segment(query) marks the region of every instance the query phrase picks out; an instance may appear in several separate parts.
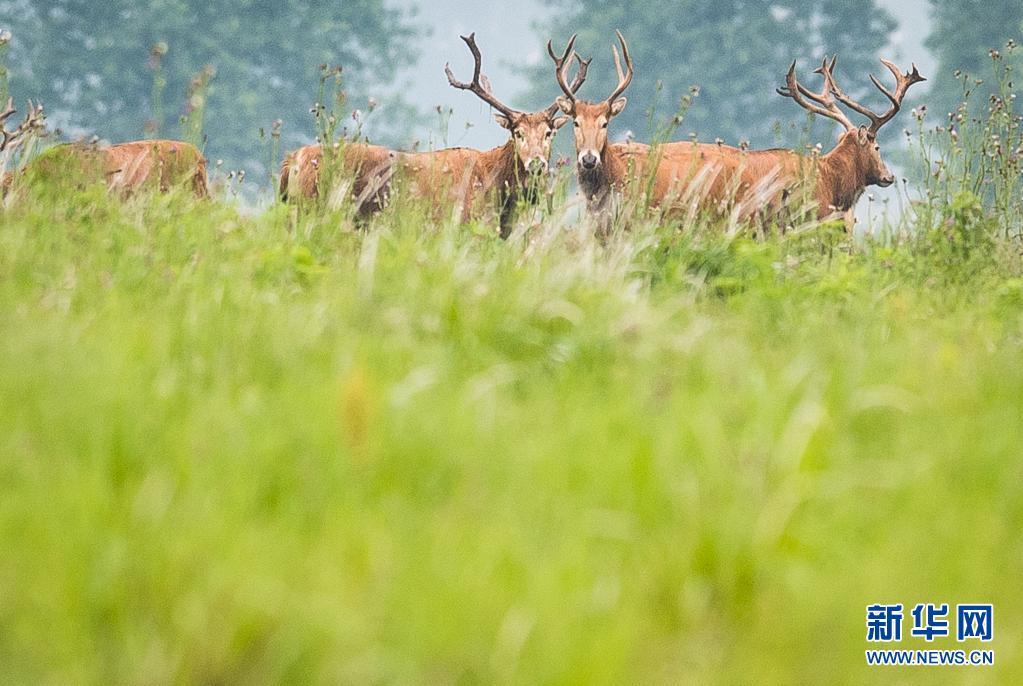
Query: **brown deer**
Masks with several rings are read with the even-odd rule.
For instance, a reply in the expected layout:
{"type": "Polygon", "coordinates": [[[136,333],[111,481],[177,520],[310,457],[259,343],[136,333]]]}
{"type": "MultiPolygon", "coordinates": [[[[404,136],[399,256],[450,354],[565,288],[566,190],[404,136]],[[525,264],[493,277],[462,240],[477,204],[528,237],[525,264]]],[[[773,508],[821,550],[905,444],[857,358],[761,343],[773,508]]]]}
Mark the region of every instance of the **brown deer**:
{"type": "MultiPolygon", "coordinates": [[[[97,148],[103,159],[105,178],[109,189],[128,195],[148,187],[155,187],[161,192],[167,192],[174,186],[188,186],[197,198],[203,199],[209,197],[206,161],[201,152],[192,144],[174,140],[143,140],[97,148]]],[[[93,152],[93,146],[78,146],[86,154],[93,152]]]]}
{"type": "MultiPolygon", "coordinates": [[[[357,142],[346,142],[335,145],[333,159],[337,167],[335,171],[351,181],[351,193],[355,201],[356,211],[363,217],[378,211],[384,206],[389,189],[388,184],[397,153],[381,146],[357,142]]],[[[280,170],[279,195],[284,202],[294,198],[318,198],[323,164],[323,152],[321,144],[311,144],[295,150],[285,157],[280,170]]]]}
{"type": "Polygon", "coordinates": [[[679,190],[702,171],[706,184],[703,193],[705,199],[719,204],[731,200],[750,200],[749,196],[769,187],[777,189],[767,201],[775,209],[788,199],[801,181],[812,180],[812,205],[818,218],[824,218],[836,213],[844,213],[848,231],[852,228],[851,211],[868,185],[889,186],[896,180],[882,158],[877,138],[878,131],[897,114],[908,89],[914,84],[925,80],[913,64],[911,71],[904,74],[890,60],[881,60],[896,78],[896,87],[893,93],[871,74],[870,79],[892,104],[887,111],[880,115],[848,97],[834,79],[835,57],[829,62],[826,58],[816,71],[824,77],[823,91],[812,92],[797,81],[794,62],[786,75],[786,85],[776,90],[782,96],[791,98],[804,109],[839,122],[845,130],[835,147],[828,154],[807,156],[792,150],[780,149],[749,151],[729,146],[680,142],[666,144],[661,148],[653,201],[662,202],[667,198],[677,198],[679,190]],[[856,126],[839,107],[834,99],[868,119],[869,125],[856,126]],[[730,192],[735,198],[725,198],[730,192]]]}
{"type": "Polygon", "coordinates": [[[619,83],[609,97],[599,103],[579,100],[566,81],[566,72],[577,36],[573,34],[561,58],[556,54],[550,41],[547,46],[549,54],[555,65],[556,79],[564,94],[556,99],[556,105],[574,121],[574,134],[577,157],[577,175],[580,188],[587,201],[587,208],[592,213],[606,216],[611,206],[612,198],[621,193],[632,180],[642,173],[649,156],[650,146],[632,143],[611,143],[608,139],[608,128],[610,121],[624,110],[628,100],[622,96],[634,77],[634,64],[626,41],[620,31],[615,31],[623,51],[620,57],[617,47],[611,46],[619,83]],[[622,55],[626,61],[624,71],[621,60],[622,55]]]}
{"type": "MultiPolygon", "coordinates": [[[[474,94],[497,111],[495,120],[512,135],[505,145],[486,151],[458,147],[426,152],[396,153],[377,146],[350,144],[343,147],[354,152],[354,163],[345,162],[345,172],[355,176],[354,192],[360,195],[360,188],[372,188],[373,181],[380,178],[383,168],[395,173],[413,196],[428,200],[436,207],[454,203],[462,221],[479,217],[483,211],[496,207],[500,221],[500,236],[506,239],[510,233],[512,212],[520,200],[535,202],[538,197],[530,191],[534,178],[547,174],[553,136],[569,119],[559,115],[557,103],[537,112],[527,113],[510,108],[493,95],[482,72],[482,58],[473,33],[462,37],[475,60],[472,81],[468,83],[458,81],[447,64],[444,70],[451,86],[474,94]]],[[[316,158],[320,146],[313,145],[291,154],[282,168],[282,189],[293,168],[298,169],[298,186],[302,194],[308,195],[307,190],[315,191],[319,170],[315,165],[308,164],[300,168],[300,154],[316,158]]],[[[589,62],[573,55],[580,65],[572,84],[565,87],[574,94],[584,83],[589,62]]],[[[389,180],[379,184],[383,197],[390,193],[391,185],[389,180]]],[[[365,209],[372,211],[378,210],[381,202],[376,200],[365,209]]]]}
{"type": "MultiPolygon", "coordinates": [[[[109,191],[126,197],[149,187],[167,193],[172,187],[187,186],[197,198],[204,199],[209,197],[206,162],[199,150],[192,144],[170,140],[145,140],[106,146],[78,143],[64,144],[52,148],[28,165],[26,171],[57,179],[64,179],[69,175],[77,175],[75,180],[82,183],[103,182],[109,191]]],[[[12,183],[13,177],[9,175],[4,178],[5,190],[12,183]]]]}

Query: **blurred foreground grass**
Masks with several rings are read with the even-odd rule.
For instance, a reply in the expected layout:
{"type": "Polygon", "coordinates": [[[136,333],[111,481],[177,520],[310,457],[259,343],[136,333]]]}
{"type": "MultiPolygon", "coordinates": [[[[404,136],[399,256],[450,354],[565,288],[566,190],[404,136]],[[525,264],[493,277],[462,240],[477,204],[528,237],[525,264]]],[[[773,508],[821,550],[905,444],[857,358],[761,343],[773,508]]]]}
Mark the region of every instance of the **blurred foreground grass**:
{"type": "Polygon", "coordinates": [[[218,683],[1017,683],[1022,679],[1023,467],[1023,270],[1013,244],[1000,241],[969,253],[935,251],[915,241],[868,243],[837,251],[826,236],[760,242],[643,223],[603,248],[558,215],[505,243],[468,228],[425,222],[411,209],[393,209],[360,233],[341,217],[276,207],[256,218],[173,194],[116,203],[97,191],[60,196],[37,189],[0,216],[0,678],[5,684],[218,683]],[[899,648],[994,648],[997,664],[986,668],[867,668],[865,605],[919,602],[994,602],[995,642],[983,645],[906,638],[899,648]]]}

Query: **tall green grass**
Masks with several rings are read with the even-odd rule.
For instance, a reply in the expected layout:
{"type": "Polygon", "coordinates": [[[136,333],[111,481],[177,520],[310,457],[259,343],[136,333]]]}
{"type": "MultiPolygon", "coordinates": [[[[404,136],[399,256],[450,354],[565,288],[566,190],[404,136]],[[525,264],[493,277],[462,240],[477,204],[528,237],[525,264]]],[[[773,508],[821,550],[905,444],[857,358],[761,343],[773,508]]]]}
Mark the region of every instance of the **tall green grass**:
{"type": "MultiPolygon", "coordinates": [[[[252,217],[223,202],[194,202],[185,191],[114,201],[100,187],[66,188],[52,181],[21,185],[0,217],[0,679],[7,684],[138,683],[1014,683],[1023,678],[1020,528],[1023,524],[1023,279],[1018,245],[992,196],[977,192],[914,214],[886,239],[848,241],[825,228],[755,241],[699,217],[682,222],[636,216],[604,244],[595,240],[570,199],[523,211],[510,241],[495,239],[493,227],[437,221],[430,209],[400,201],[360,228],[346,209],[276,207],[252,217]],[[995,603],[994,668],[867,668],[864,606],[876,602],[979,602],[995,603]]],[[[954,641],[907,639],[900,648],[958,648],[954,641]]]]}

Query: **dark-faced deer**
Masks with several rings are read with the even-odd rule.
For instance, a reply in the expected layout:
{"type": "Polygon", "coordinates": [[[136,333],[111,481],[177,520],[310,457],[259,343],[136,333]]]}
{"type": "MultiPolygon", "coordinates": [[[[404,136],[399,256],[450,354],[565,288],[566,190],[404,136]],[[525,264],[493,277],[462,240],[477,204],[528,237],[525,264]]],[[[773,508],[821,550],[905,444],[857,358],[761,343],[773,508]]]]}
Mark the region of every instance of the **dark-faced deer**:
{"type": "Polygon", "coordinates": [[[624,110],[628,100],[622,96],[634,77],[634,64],[626,41],[620,32],[616,32],[622,48],[622,53],[613,45],[612,50],[619,83],[609,97],[599,102],[584,101],[577,98],[567,81],[566,74],[576,37],[572,36],[560,58],[554,51],[550,40],[547,46],[549,54],[555,65],[556,80],[564,93],[556,101],[557,106],[573,120],[578,181],[590,213],[607,215],[613,197],[624,189],[631,179],[641,173],[648,156],[649,147],[641,144],[609,142],[608,127],[611,121],[624,110]],[[622,67],[622,56],[625,60],[625,68],[622,67]]]}

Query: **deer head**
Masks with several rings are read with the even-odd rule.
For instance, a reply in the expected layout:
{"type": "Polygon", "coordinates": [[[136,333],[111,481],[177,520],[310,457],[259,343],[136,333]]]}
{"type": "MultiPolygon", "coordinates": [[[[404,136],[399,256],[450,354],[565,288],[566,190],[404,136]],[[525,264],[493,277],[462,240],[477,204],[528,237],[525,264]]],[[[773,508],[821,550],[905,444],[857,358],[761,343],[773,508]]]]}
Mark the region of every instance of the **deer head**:
{"type": "Polygon", "coordinates": [[[867,185],[890,186],[894,181],[894,177],[882,158],[877,138],[878,131],[897,114],[909,87],[926,79],[920,75],[914,64],[911,71],[903,74],[896,65],[885,59],[880,60],[896,78],[896,88],[894,92],[885,87],[874,75],[869,75],[872,82],[892,104],[885,113],[879,115],[852,99],[839,87],[834,77],[834,71],[837,61],[837,56],[830,61],[825,57],[820,67],[814,71],[824,77],[824,87],[820,93],[810,91],[797,81],[794,61],[786,75],[786,86],[776,90],[780,95],[791,98],[804,109],[839,122],[845,130],[836,149],[852,150],[858,168],[864,172],[867,185]],[[871,124],[857,126],[839,109],[836,99],[842,104],[868,119],[871,124]]]}
{"type": "MultiPolygon", "coordinates": [[[[548,168],[554,134],[569,121],[568,117],[559,115],[557,103],[553,104],[541,111],[528,113],[515,110],[505,105],[494,96],[489,85],[489,80],[481,72],[482,57],[473,34],[460,37],[467,45],[474,59],[474,74],[470,83],[461,82],[455,79],[449,65],[445,65],[445,72],[451,86],[472,92],[497,111],[495,117],[498,124],[510,132],[518,158],[523,168],[533,173],[543,173],[548,168]]],[[[572,93],[578,90],[584,82],[590,61],[573,54],[580,66],[570,88],[572,93]]]]}
{"type": "Polygon", "coordinates": [[[623,49],[620,56],[617,47],[612,48],[618,79],[618,85],[606,100],[596,103],[579,100],[566,81],[566,74],[576,37],[572,36],[562,56],[557,56],[548,40],[548,52],[556,67],[556,78],[564,94],[555,101],[562,112],[574,120],[577,161],[580,170],[593,171],[602,165],[608,137],[607,129],[611,120],[623,111],[628,101],[622,95],[634,77],[634,66],[628,46],[620,31],[615,31],[623,49]],[[621,56],[625,58],[626,68],[622,68],[621,56]]]}

